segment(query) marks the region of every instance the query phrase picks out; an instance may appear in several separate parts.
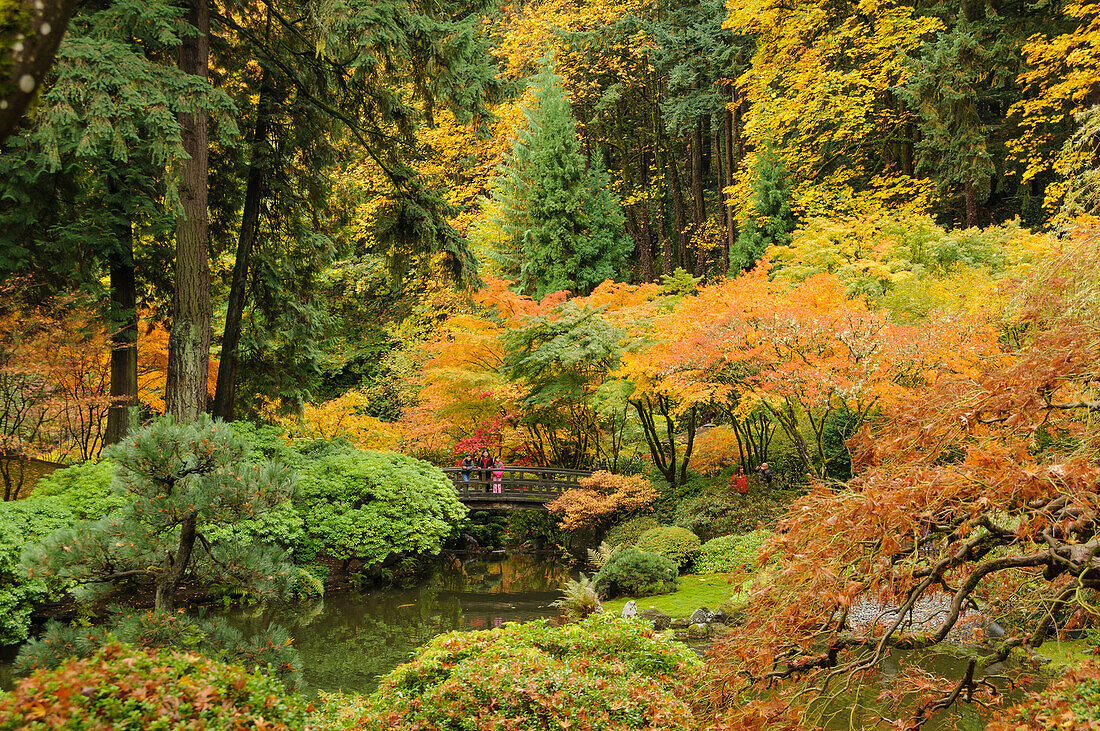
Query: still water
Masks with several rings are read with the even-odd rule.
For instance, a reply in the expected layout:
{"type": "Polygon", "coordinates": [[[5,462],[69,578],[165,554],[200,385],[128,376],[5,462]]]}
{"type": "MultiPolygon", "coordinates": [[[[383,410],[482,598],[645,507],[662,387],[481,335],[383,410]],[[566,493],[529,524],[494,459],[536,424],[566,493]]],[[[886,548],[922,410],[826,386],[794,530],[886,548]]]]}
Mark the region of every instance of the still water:
{"type": "Polygon", "coordinates": [[[243,607],[226,613],[232,624],[247,632],[254,632],[269,624],[279,624],[289,629],[303,661],[304,691],[309,694],[318,690],[369,693],[377,686],[378,678],[409,659],[412,652],[438,634],[456,630],[496,628],[505,622],[526,621],[552,615],[557,611],[549,604],[561,596],[560,588],[571,575],[568,567],[553,557],[502,553],[469,557],[445,555],[417,587],[406,589],[343,590],[312,601],[263,607],[243,607]]]}

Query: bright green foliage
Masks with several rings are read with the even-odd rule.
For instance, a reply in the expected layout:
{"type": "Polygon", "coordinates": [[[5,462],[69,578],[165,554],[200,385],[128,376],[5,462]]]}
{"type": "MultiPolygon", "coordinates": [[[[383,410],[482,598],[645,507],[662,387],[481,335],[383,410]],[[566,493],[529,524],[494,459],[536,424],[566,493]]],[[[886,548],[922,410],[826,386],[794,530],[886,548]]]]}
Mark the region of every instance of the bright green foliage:
{"type": "Polygon", "coordinates": [[[767,530],[760,529],[749,533],[724,536],[712,539],[704,544],[695,563],[695,568],[698,573],[725,573],[748,570],[754,566],[758,550],[772,533],[767,530]]]}
{"type": "Polygon", "coordinates": [[[124,505],[126,500],[120,495],[112,492],[111,485],[115,470],[115,464],[107,459],[96,462],[86,462],[63,469],[56,470],[36,484],[33,498],[54,497],[56,503],[68,509],[76,518],[84,520],[95,520],[124,505]]]}
{"type": "Polygon", "coordinates": [[[654,517],[647,515],[640,515],[632,518],[611,528],[604,538],[604,542],[613,547],[630,547],[635,545],[639,537],[648,530],[658,527],[659,523],[654,517]]]}
{"type": "Polygon", "coordinates": [[[582,572],[577,580],[569,579],[563,588],[563,596],[551,604],[559,609],[567,620],[578,621],[592,614],[600,612],[602,608],[593,578],[589,578],[582,572]]]}
{"type": "Polygon", "coordinates": [[[381,562],[392,554],[419,556],[436,554],[441,550],[443,541],[455,525],[466,516],[467,510],[459,501],[452,483],[441,471],[425,462],[396,453],[349,450],[321,456],[304,468],[300,485],[303,499],[302,513],[308,535],[304,553],[325,553],[341,559],[358,558],[371,565],[381,562]]]}
{"type": "Polygon", "coordinates": [[[693,727],[693,713],[686,694],[702,663],[687,647],[655,634],[646,624],[598,614],[583,621],[562,627],[551,627],[546,620],[522,624],[509,624],[501,630],[451,633],[433,639],[412,661],[389,674],[371,700],[372,713],[360,721],[362,726],[400,730],[426,728],[451,731],[479,728],[585,728],[601,731],[639,729],[685,730],[693,727]]]}
{"type": "Polygon", "coordinates": [[[600,595],[610,598],[623,595],[640,596],[667,593],[677,590],[678,584],[678,572],[676,563],[668,558],[631,547],[614,552],[593,578],[600,595]]]}
{"type": "Polygon", "coordinates": [[[641,551],[657,554],[673,561],[682,570],[692,564],[699,552],[701,545],[699,537],[685,528],[674,526],[663,526],[649,530],[640,535],[635,545],[641,551]]]}
{"type": "Polygon", "coordinates": [[[107,730],[145,731],[151,729],[200,728],[212,731],[246,728],[290,729],[304,727],[307,717],[306,704],[287,692],[279,681],[258,673],[250,674],[242,668],[207,659],[195,654],[175,651],[141,650],[113,642],[88,659],[72,659],[56,670],[42,670],[20,682],[14,692],[0,697],[0,730],[23,729],[31,731],[65,728],[74,731],[107,730]]]}
{"type": "Polygon", "coordinates": [[[27,500],[0,502],[0,645],[14,644],[27,639],[31,614],[35,605],[50,596],[44,581],[28,579],[20,560],[23,548],[57,529],[72,525],[76,521],[71,511],[54,497],[44,498],[33,497],[27,500]]]}
{"type": "Polygon", "coordinates": [[[585,295],[606,279],[618,280],[634,243],[626,236],[619,202],[598,156],[593,157],[590,168],[581,152],[574,119],[562,83],[549,62],[534,81],[535,107],[525,111],[527,124],[516,139],[495,183],[494,199],[500,208],[500,227],[510,239],[501,253],[503,272],[518,280],[519,289],[539,299],[550,293],[566,289],[585,295]]]}
{"type": "Polygon", "coordinates": [[[43,543],[29,547],[23,558],[33,578],[44,578],[53,585],[69,587],[78,600],[93,599],[113,589],[119,580],[145,578],[157,584],[157,609],[169,609],[185,571],[191,578],[214,581],[271,596],[287,592],[296,575],[279,548],[255,544],[244,546],[232,541],[213,542],[205,534],[208,530],[263,515],[292,497],[293,477],[285,467],[272,463],[260,466],[243,461],[248,446],[233,433],[231,426],[205,417],[185,425],[166,418],[133,433],[109,451],[109,457],[119,466],[113,488],[126,504],[105,517],[56,532],[43,543]]]}
{"type": "Polygon", "coordinates": [[[796,226],[791,210],[792,193],[787,178],[787,171],[781,158],[775,154],[769,141],[764,147],[757,158],[754,170],[752,190],[752,209],[730,253],[731,271],[751,269],[769,245],[785,245],[791,241],[790,233],[796,226]]]}
{"type": "Polygon", "coordinates": [[[296,689],[301,684],[300,659],[287,631],[275,625],[266,631],[248,638],[221,618],[194,618],[180,612],[165,613],[148,611],[128,613],[115,617],[109,626],[71,626],[52,621],[47,624],[44,632],[21,647],[15,662],[16,672],[26,675],[41,669],[55,669],[69,657],[88,658],[113,640],[148,649],[170,649],[197,652],[205,656],[240,665],[251,671],[265,671],[296,689]]]}

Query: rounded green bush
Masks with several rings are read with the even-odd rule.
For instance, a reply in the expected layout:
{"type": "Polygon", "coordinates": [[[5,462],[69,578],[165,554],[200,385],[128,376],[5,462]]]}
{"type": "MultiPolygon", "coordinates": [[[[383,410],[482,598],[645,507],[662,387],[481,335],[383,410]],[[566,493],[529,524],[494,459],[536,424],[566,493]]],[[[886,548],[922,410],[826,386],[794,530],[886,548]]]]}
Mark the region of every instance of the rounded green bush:
{"type": "Polygon", "coordinates": [[[772,533],[766,530],[757,530],[748,533],[724,536],[713,539],[704,544],[695,563],[695,568],[698,573],[726,573],[748,569],[753,567],[759,549],[772,533]]]}
{"type": "Polygon", "coordinates": [[[699,537],[687,529],[675,526],[665,526],[651,529],[643,533],[637,540],[636,547],[643,551],[663,556],[674,561],[679,569],[684,569],[692,563],[701,548],[701,543],[699,537]]]}
{"type": "Polygon", "coordinates": [[[695,727],[690,699],[694,679],[702,663],[689,648],[655,633],[647,624],[598,613],[583,621],[555,628],[546,620],[506,625],[503,629],[452,633],[437,637],[419,651],[416,658],[387,675],[372,698],[369,714],[359,720],[359,727],[405,730],[431,728],[441,731],[480,728],[550,729],[583,728],[598,730],[664,729],[685,731],[695,727]]]}
{"type": "Polygon", "coordinates": [[[641,535],[652,528],[659,527],[658,521],[650,515],[642,515],[630,519],[611,528],[607,533],[603,541],[613,547],[629,547],[634,546],[641,535]]]}
{"type": "Polygon", "coordinates": [[[114,642],[87,659],[71,659],[54,670],[41,670],[20,682],[12,693],[0,695],[0,731],[23,729],[30,731],[65,728],[71,731],[114,729],[138,731],[181,728],[200,728],[214,731],[244,728],[288,729],[305,727],[308,718],[306,704],[290,693],[275,679],[190,653],[138,649],[114,642]]]}
{"type": "Polygon", "coordinates": [[[593,578],[597,591],[602,595],[609,598],[620,596],[646,596],[672,592],[678,588],[678,570],[674,561],[659,555],[642,551],[633,547],[617,550],[612,554],[593,578]]]}

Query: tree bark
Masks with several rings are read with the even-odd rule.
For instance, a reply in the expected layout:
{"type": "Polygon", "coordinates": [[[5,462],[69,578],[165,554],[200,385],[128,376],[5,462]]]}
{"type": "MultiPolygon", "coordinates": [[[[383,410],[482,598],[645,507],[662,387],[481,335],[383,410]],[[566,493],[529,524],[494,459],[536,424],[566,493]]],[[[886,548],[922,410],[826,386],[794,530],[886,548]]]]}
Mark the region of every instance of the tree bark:
{"type": "Polygon", "coordinates": [[[978,209],[977,192],[973,183],[968,179],[964,185],[964,194],[966,214],[966,226],[970,228],[979,226],[978,215],[978,209]]]}
{"type": "MultiPolygon", "coordinates": [[[[687,223],[686,208],[682,189],[680,183],[678,167],[672,140],[668,140],[667,159],[664,166],[673,200],[673,210],[677,248],[675,258],[675,262],[681,266],[683,265],[687,242],[690,238],[687,223]]],[[[671,269],[665,273],[671,274],[671,269]]]]}
{"type": "MultiPolygon", "coordinates": [[[[211,316],[210,275],[208,252],[208,136],[206,113],[199,113],[180,116],[183,147],[189,158],[180,164],[179,185],[183,214],[177,226],[176,239],[175,286],[172,323],[169,340],[166,386],[166,411],[180,421],[192,421],[205,411],[208,399],[207,382],[209,365],[211,316]]],[[[205,0],[190,0],[187,19],[196,31],[196,35],[184,38],[180,48],[178,64],[181,71],[208,79],[209,69],[209,10],[205,0]]]]}
{"type": "MultiPolygon", "coordinates": [[[[690,174],[693,208],[694,233],[702,232],[705,221],[705,204],[703,188],[703,154],[704,140],[702,120],[698,120],[693,130],[690,147],[690,174]]],[[[694,276],[702,276],[706,273],[707,251],[701,237],[699,247],[696,253],[696,260],[694,264],[694,276]]]]}
{"type": "Polygon", "coordinates": [[[154,609],[158,612],[169,612],[173,610],[175,593],[187,569],[197,536],[197,517],[196,513],[191,513],[181,522],[179,544],[173,556],[170,552],[168,559],[168,565],[156,584],[154,609]]]}
{"type": "Polygon", "coordinates": [[[266,68],[262,73],[245,195],[242,220],[228,300],[226,319],[212,412],[215,416],[231,422],[235,415],[235,396],[237,381],[238,351],[243,314],[247,298],[250,265],[258,228],[260,208],[263,197],[264,174],[269,164],[267,146],[272,113],[273,89],[266,68]]]}
{"type": "Polygon", "coordinates": [[[35,97],[54,59],[56,52],[76,5],[76,0],[6,0],[0,7],[0,70],[0,123],[0,145],[16,129],[27,107],[35,97]]]}
{"type": "Polygon", "coordinates": [[[137,356],[138,324],[137,319],[135,268],[133,257],[132,227],[128,221],[119,227],[117,248],[108,256],[110,272],[110,299],[112,339],[110,391],[112,399],[109,409],[104,442],[109,445],[121,441],[136,424],[131,423],[131,409],[138,405],[137,356]]]}

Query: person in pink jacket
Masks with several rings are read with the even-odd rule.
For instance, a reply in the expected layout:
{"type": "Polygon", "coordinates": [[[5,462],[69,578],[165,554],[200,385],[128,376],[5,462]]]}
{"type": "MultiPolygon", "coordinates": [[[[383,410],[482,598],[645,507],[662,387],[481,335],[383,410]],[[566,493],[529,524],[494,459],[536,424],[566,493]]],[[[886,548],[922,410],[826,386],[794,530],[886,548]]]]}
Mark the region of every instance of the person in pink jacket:
{"type": "Polygon", "coordinates": [[[501,484],[504,464],[498,454],[494,462],[492,475],[493,477],[493,493],[498,494],[502,493],[501,484]]]}

